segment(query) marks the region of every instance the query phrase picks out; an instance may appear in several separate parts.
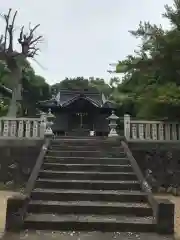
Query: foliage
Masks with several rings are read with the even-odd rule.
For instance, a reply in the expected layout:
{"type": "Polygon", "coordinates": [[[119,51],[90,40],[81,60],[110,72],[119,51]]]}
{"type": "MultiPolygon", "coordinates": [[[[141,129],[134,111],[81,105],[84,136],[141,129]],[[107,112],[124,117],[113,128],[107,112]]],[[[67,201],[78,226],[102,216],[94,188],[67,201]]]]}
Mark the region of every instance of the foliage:
{"type": "Polygon", "coordinates": [[[4,100],[0,99],[0,116],[3,116],[7,114],[9,101],[6,99],[2,99],[4,100]]]}
{"type": "Polygon", "coordinates": [[[82,77],[78,77],[76,78],[67,78],[61,81],[59,82],[61,83],[57,83],[52,86],[53,91],[57,92],[58,91],[61,89],[70,89],[68,90],[75,89],[79,90],[86,89],[91,89],[92,91],[97,90],[95,91],[103,92],[107,97],[111,94],[112,90],[111,86],[106,83],[104,79],[97,78],[91,77],[89,79],[82,77]]]}
{"type": "Polygon", "coordinates": [[[135,56],[129,56],[124,60],[119,62],[116,67],[116,72],[121,73],[125,73],[122,82],[118,87],[119,94],[126,93],[132,100],[135,109],[135,115],[142,118],[163,118],[174,119],[180,117],[179,111],[180,103],[180,48],[180,0],[175,0],[173,8],[167,5],[165,7],[165,13],[162,15],[169,20],[172,26],[170,30],[165,30],[160,26],[146,22],[140,22],[138,29],[135,31],[129,31],[133,36],[141,39],[141,44],[139,50],[135,52],[135,56]]]}
{"type": "MultiPolygon", "coordinates": [[[[50,87],[42,76],[37,76],[25,57],[20,64],[23,70],[22,78],[23,92],[23,108],[28,110],[28,114],[35,114],[35,107],[37,102],[41,100],[49,99],[52,93],[56,93],[61,89],[89,89],[103,92],[107,98],[116,102],[119,107],[118,113],[122,116],[124,113],[128,113],[135,117],[150,119],[180,119],[180,29],[180,0],[174,0],[173,7],[165,5],[165,12],[163,15],[164,18],[168,19],[171,24],[171,28],[167,30],[155,24],[141,21],[137,30],[129,32],[132,36],[140,39],[141,43],[139,47],[135,52],[119,62],[116,67],[116,72],[123,74],[122,79],[114,77],[110,79],[109,85],[104,79],[92,77],[88,78],[81,77],[73,78],[67,78],[57,83],[50,87]]],[[[12,89],[13,85],[12,78],[9,78],[10,73],[7,61],[0,62],[0,82],[12,89]]]]}
{"type": "Polygon", "coordinates": [[[50,92],[50,88],[43,77],[36,75],[31,73],[31,76],[27,76],[29,78],[26,78],[26,76],[23,78],[23,109],[26,114],[31,115],[31,116],[36,114],[36,106],[39,100],[40,101],[41,101],[49,99],[51,97],[50,92]]]}
{"type": "MultiPolygon", "coordinates": [[[[43,100],[49,99],[51,97],[50,92],[50,86],[48,85],[43,77],[36,75],[33,69],[30,65],[30,64],[26,59],[23,64],[23,80],[22,78],[23,96],[22,107],[24,111],[25,112],[29,115],[34,115],[36,112],[36,105],[38,101],[43,100]]],[[[9,71],[7,67],[4,63],[0,62],[0,84],[2,84],[6,87],[10,89],[12,89],[12,81],[9,79],[8,74],[9,76],[9,71]]],[[[0,115],[5,115],[7,112],[8,106],[10,102],[7,98],[8,97],[4,97],[1,101],[0,110],[0,115]]]]}

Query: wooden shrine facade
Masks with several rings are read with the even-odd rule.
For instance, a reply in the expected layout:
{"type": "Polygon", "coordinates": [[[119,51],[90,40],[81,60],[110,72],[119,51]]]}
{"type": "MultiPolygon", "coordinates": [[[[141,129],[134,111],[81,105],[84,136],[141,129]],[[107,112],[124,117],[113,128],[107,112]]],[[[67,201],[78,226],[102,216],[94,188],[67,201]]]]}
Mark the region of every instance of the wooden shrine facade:
{"type": "Polygon", "coordinates": [[[54,121],[53,128],[54,133],[58,135],[89,135],[89,131],[94,131],[97,136],[104,136],[108,135],[109,131],[108,121],[107,118],[115,107],[114,103],[106,99],[103,93],[100,93],[96,91],[80,90],[82,91],[74,90],[61,90],[54,96],[49,100],[44,101],[39,103],[39,109],[45,112],[47,112],[50,107],[52,112],[56,117],[54,121]]]}

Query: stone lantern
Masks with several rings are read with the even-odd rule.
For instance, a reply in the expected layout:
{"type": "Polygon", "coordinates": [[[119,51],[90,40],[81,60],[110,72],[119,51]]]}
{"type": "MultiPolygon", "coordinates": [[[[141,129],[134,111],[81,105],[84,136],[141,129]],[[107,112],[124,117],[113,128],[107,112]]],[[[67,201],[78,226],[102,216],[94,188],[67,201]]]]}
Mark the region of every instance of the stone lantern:
{"type": "Polygon", "coordinates": [[[54,134],[51,127],[52,127],[53,123],[53,119],[56,117],[52,114],[51,109],[49,109],[47,114],[46,117],[46,124],[45,137],[52,137],[54,134]]]}
{"type": "Polygon", "coordinates": [[[118,135],[116,129],[117,125],[117,121],[119,118],[119,117],[115,115],[115,111],[113,110],[111,115],[107,118],[109,121],[109,125],[110,131],[108,135],[108,137],[117,137],[118,135]]]}
{"type": "Polygon", "coordinates": [[[38,112],[40,113],[36,115],[40,115],[41,122],[42,121],[46,122],[46,116],[47,114],[45,112],[41,111],[38,112]]]}

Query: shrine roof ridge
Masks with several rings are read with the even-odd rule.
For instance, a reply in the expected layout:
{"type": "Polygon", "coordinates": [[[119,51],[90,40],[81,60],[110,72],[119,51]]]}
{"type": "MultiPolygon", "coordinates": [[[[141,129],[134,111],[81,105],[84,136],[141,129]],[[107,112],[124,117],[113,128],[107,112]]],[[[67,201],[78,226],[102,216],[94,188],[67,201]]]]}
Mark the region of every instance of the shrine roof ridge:
{"type": "Polygon", "coordinates": [[[95,95],[93,94],[97,95],[101,95],[102,93],[96,89],[60,89],[56,92],[59,92],[63,94],[69,94],[67,95],[72,94],[90,94],[95,95]]]}

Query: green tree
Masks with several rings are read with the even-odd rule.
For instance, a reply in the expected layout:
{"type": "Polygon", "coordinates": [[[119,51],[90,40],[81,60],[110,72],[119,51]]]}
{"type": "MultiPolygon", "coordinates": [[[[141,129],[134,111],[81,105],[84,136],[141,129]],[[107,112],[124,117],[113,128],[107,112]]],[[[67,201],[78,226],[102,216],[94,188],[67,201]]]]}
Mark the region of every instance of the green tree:
{"type": "Polygon", "coordinates": [[[125,73],[121,84],[117,87],[119,95],[122,93],[126,93],[132,100],[134,104],[134,108],[136,109],[136,116],[144,118],[165,118],[172,119],[179,118],[177,110],[180,106],[180,75],[180,30],[180,0],[175,0],[173,7],[166,5],[163,17],[168,18],[172,25],[171,29],[167,30],[162,29],[162,27],[148,22],[140,22],[138,29],[135,31],[129,31],[133,36],[141,39],[141,45],[135,56],[129,56],[124,60],[119,62],[116,67],[116,72],[121,73],[125,73]]]}
{"type": "Polygon", "coordinates": [[[105,80],[101,78],[97,78],[91,77],[89,79],[82,77],[78,77],[76,78],[67,78],[62,81],[59,83],[53,85],[52,88],[53,90],[57,92],[61,89],[67,89],[71,90],[75,89],[82,90],[87,89],[96,90],[100,92],[102,92],[107,96],[109,96],[112,90],[110,86],[106,83],[105,84],[105,80]]]}
{"type": "MultiPolygon", "coordinates": [[[[26,59],[23,64],[22,81],[22,98],[23,96],[22,107],[23,113],[26,113],[25,112],[29,115],[34,115],[36,111],[36,105],[38,101],[49,99],[51,97],[50,90],[50,86],[48,85],[43,77],[36,75],[33,69],[30,64],[26,59]]],[[[7,67],[4,62],[0,64],[0,84],[1,84],[10,89],[12,89],[13,85],[11,80],[9,78],[9,71],[7,67]]],[[[7,109],[10,103],[10,99],[7,97],[3,97],[5,98],[1,99],[0,115],[4,115],[7,113],[7,109]],[[7,106],[6,107],[6,111],[2,110],[4,109],[3,105],[7,106]]]]}
{"type": "Polygon", "coordinates": [[[9,79],[10,83],[11,81],[12,88],[11,88],[13,92],[11,101],[8,112],[8,115],[15,116],[16,116],[17,110],[17,102],[21,97],[21,85],[22,87],[21,81],[23,77],[23,68],[24,64],[23,64],[27,58],[32,58],[36,55],[39,48],[37,48],[37,44],[42,38],[42,36],[35,36],[35,32],[39,25],[37,25],[33,28],[30,27],[29,33],[26,34],[24,31],[24,25],[21,29],[17,41],[20,45],[21,51],[19,51],[15,50],[13,45],[15,40],[14,38],[15,22],[17,14],[16,10],[14,14],[10,14],[12,13],[12,9],[9,9],[8,13],[6,14],[2,14],[2,17],[5,23],[5,28],[4,33],[0,38],[0,60],[4,61],[10,71],[8,75],[9,79]]]}

